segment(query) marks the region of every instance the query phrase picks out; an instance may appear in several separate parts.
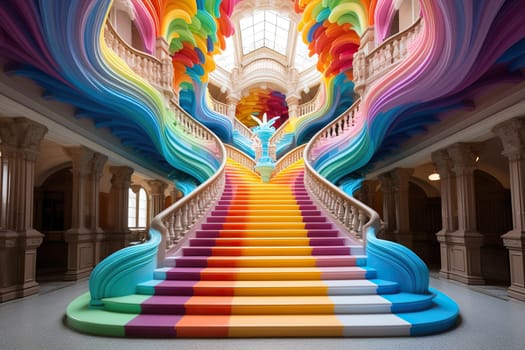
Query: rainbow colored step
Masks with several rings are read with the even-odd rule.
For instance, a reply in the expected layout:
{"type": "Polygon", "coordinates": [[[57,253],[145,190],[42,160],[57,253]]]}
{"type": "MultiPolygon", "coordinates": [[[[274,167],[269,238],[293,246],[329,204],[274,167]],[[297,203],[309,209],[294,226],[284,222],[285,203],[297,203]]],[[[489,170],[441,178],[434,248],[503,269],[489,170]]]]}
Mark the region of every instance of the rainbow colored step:
{"type": "Polygon", "coordinates": [[[137,285],[135,294],[119,297],[103,299],[104,309],[89,309],[89,294],[83,295],[70,304],[67,311],[67,322],[71,327],[83,332],[102,335],[134,337],[185,337],[376,336],[401,336],[431,334],[444,331],[454,326],[458,315],[457,304],[441,293],[433,289],[427,294],[400,293],[397,282],[379,280],[375,269],[367,265],[367,259],[361,242],[339,231],[314,203],[303,186],[303,165],[301,161],[286,169],[269,184],[262,184],[254,173],[230,160],[227,167],[227,181],[224,193],[206,220],[184,246],[166,258],[165,266],[155,270],[149,281],[137,285]]]}

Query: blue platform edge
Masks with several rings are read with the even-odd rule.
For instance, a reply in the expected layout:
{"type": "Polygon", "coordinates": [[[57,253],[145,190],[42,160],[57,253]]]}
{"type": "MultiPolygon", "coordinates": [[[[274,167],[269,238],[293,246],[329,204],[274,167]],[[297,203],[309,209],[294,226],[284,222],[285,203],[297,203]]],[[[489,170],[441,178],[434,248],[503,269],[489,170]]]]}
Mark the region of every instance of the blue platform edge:
{"type": "Polygon", "coordinates": [[[443,293],[435,289],[431,288],[428,290],[436,296],[433,300],[434,306],[428,310],[408,313],[396,313],[397,316],[403,319],[411,324],[410,335],[413,336],[420,336],[439,333],[446,331],[456,326],[459,318],[459,307],[454,301],[443,293]]]}

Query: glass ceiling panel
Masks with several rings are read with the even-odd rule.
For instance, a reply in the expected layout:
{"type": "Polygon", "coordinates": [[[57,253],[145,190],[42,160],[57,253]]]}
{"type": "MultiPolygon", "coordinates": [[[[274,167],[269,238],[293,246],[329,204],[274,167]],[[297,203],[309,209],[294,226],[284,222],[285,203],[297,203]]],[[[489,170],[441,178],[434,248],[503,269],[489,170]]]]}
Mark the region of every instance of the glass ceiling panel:
{"type": "Polygon", "coordinates": [[[290,28],[290,20],[286,17],[282,16],[275,11],[266,10],[262,11],[255,11],[252,16],[242,18],[240,22],[241,35],[243,54],[245,55],[264,46],[268,48],[276,51],[281,54],[286,55],[288,37],[288,33],[290,28]]]}
{"type": "Polygon", "coordinates": [[[300,33],[297,39],[297,44],[295,58],[295,65],[298,70],[302,71],[315,65],[318,60],[317,55],[313,55],[312,57],[309,57],[309,52],[308,47],[302,40],[301,34],[300,33]]]}
{"type": "Polygon", "coordinates": [[[234,50],[232,37],[229,37],[225,39],[226,45],[226,47],[224,51],[220,54],[214,56],[215,62],[217,65],[228,71],[231,71],[234,67],[234,50]]]}

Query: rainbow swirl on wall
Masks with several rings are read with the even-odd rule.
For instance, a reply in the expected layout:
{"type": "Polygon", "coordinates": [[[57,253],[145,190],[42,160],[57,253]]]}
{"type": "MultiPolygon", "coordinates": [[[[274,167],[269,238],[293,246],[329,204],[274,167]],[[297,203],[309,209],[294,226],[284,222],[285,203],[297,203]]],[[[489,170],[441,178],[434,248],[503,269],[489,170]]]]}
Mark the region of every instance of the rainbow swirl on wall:
{"type": "Polygon", "coordinates": [[[236,116],[242,123],[251,128],[258,125],[251,117],[252,115],[256,115],[261,119],[264,113],[266,113],[269,120],[277,116],[281,117],[274,122],[274,127],[277,128],[288,119],[288,106],[286,100],[286,96],[282,93],[276,90],[257,88],[252,88],[247,96],[243,96],[237,105],[236,116]]]}
{"type": "MultiPolygon", "coordinates": [[[[97,127],[109,128],[123,143],[141,154],[142,163],[163,174],[186,178],[191,185],[204,181],[219,167],[213,147],[183,132],[173,121],[173,115],[161,94],[144,79],[132,71],[106,44],[103,37],[103,27],[112,4],[109,0],[35,1],[5,0],[0,7],[0,50],[10,72],[30,78],[44,87],[46,95],[76,107],[76,118],[90,118],[97,127]]],[[[408,55],[395,69],[371,84],[361,102],[359,124],[354,133],[335,138],[318,150],[317,169],[331,181],[338,182],[350,172],[356,172],[394,149],[406,138],[425,129],[443,111],[468,107],[471,99],[485,87],[507,81],[523,81],[522,69],[525,65],[525,29],[519,16],[525,9],[525,0],[440,1],[420,0],[424,26],[408,55]]],[[[130,0],[135,26],[146,52],[154,52],[157,38],[162,37],[168,42],[174,70],[173,88],[179,92],[181,106],[210,128],[225,142],[232,142],[232,123],[225,117],[208,109],[205,95],[208,74],[216,67],[212,56],[225,48],[225,38],[234,33],[230,18],[237,0],[130,0]]],[[[319,111],[298,119],[295,125],[295,141],[299,144],[307,142],[315,132],[346,110],[354,101],[352,75],[353,55],[358,49],[364,30],[373,24],[378,45],[386,38],[395,12],[394,0],[294,0],[296,11],[302,15],[299,27],[311,53],[319,56],[318,68],[323,74],[327,101],[319,111]]],[[[241,103],[240,114],[248,113],[241,103]]],[[[268,101],[278,101],[282,96],[275,96],[268,101]]],[[[264,100],[262,92],[257,92],[260,101],[264,100]]]]}
{"type": "MultiPolygon", "coordinates": [[[[424,131],[427,126],[437,120],[438,114],[449,110],[471,107],[471,100],[482,90],[497,83],[523,81],[523,75],[520,70],[525,66],[525,27],[516,14],[525,12],[525,1],[499,1],[443,1],[421,0],[420,4],[424,26],[417,39],[409,49],[409,54],[397,67],[368,86],[366,94],[360,105],[356,132],[335,138],[315,151],[320,155],[315,165],[322,175],[337,184],[348,174],[362,169],[372,161],[379,159],[397,147],[399,143],[414,134],[424,131]]],[[[373,13],[375,21],[376,39],[381,42],[385,37],[392,20],[394,0],[379,0],[373,13]]]]}
{"type": "Polygon", "coordinates": [[[375,1],[371,1],[333,0],[295,0],[296,12],[301,13],[302,18],[298,25],[298,29],[302,34],[303,41],[308,44],[309,53],[318,55],[317,69],[324,75],[324,83],[327,93],[327,101],[321,110],[299,119],[296,126],[297,144],[306,143],[316,132],[351,106],[354,101],[353,94],[352,70],[354,53],[358,50],[362,33],[368,26],[373,24],[373,20],[369,14],[373,12],[375,1]]]}

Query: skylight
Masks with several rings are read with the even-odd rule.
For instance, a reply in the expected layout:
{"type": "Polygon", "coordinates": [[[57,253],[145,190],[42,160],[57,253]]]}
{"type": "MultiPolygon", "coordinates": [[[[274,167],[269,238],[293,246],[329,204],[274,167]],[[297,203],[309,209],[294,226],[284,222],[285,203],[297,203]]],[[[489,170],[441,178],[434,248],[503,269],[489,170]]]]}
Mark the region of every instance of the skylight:
{"type": "Polygon", "coordinates": [[[297,39],[297,44],[295,54],[295,67],[300,71],[305,70],[313,66],[317,63],[318,59],[317,54],[313,55],[314,56],[309,57],[309,51],[308,47],[302,40],[301,34],[300,33],[297,39]]]}
{"type": "Polygon", "coordinates": [[[234,67],[234,50],[232,37],[225,38],[226,46],[225,50],[221,53],[215,56],[214,55],[215,62],[217,65],[228,71],[231,71],[234,67]]]}
{"type": "Polygon", "coordinates": [[[288,33],[290,28],[290,21],[288,17],[281,16],[277,11],[266,10],[261,11],[255,11],[252,16],[245,17],[240,20],[240,24],[243,54],[245,55],[262,47],[266,47],[275,51],[283,55],[287,54],[288,33]]]}

